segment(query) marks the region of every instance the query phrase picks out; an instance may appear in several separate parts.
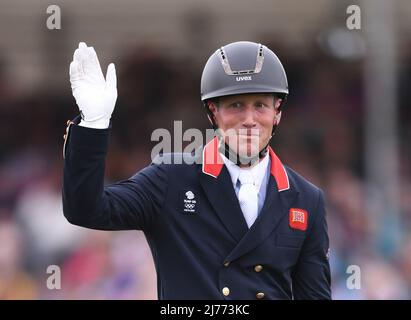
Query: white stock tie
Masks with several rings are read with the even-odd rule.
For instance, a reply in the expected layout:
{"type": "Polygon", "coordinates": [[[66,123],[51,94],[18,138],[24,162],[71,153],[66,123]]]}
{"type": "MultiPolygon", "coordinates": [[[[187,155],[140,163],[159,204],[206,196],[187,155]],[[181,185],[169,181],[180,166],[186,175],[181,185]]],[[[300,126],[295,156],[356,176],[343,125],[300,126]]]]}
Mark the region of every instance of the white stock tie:
{"type": "Polygon", "coordinates": [[[241,170],[238,180],[240,181],[240,187],[238,195],[239,202],[241,209],[243,213],[248,226],[250,228],[256,219],[258,214],[258,190],[254,184],[254,180],[250,172],[245,170],[241,170]]]}

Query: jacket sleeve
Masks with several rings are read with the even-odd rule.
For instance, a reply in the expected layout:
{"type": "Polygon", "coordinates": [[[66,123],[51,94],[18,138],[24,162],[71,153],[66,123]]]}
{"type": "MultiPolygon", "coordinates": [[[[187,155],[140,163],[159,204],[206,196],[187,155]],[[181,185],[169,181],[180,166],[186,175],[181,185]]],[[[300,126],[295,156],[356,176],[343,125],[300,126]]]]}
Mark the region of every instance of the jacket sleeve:
{"type": "Polygon", "coordinates": [[[104,186],[105,160],[108,147],[109,129],[94,129],[73,125],[68,126],[66,140],[63,152],[65,158],[63,180],[63,207],[64,215],[70,223],[89,228],[103,230],[119,230],[136,229],[143,230],[149,227],[159,215],[160,210],[165,200],[168,182],[167,178],[166,165],[150,165],[128,179],[111,185],[104,186]]]}
{"type": "Polygon", "coordinates": [[[294,299],[298,300],[303,299],[331,299],[331,283],[330,268],[328,259],[329,253],[329,241],[326,218],[326,213],[323,193],[320,189],[317,208],[315,215],[315,219],[310,233],[307,237],[303,246],[297,265],[293,274],[293,280],[292,285],[294,299]]]}

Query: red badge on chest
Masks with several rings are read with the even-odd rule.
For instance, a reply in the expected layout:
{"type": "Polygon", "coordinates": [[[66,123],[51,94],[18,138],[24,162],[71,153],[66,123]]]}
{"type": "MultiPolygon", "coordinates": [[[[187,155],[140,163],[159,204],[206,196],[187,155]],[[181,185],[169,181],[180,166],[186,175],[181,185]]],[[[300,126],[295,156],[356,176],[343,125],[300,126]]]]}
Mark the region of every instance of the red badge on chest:
{"type": "Polygon", "coordinates": [[[300,230],[304,231],[307,229],[307,225],[308,215],[307,211],[302,209],[296,208],[291,208],[289,212],[289,224],[291,228],[300,230]]]}

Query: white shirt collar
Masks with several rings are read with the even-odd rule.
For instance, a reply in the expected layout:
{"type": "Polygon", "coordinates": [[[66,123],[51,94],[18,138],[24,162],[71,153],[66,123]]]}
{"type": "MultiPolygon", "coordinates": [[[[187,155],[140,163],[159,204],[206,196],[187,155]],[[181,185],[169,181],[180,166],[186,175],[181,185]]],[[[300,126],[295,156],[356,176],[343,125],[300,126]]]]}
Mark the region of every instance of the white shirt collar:
{"type": "Polygon", "coordinates": [[[235,188],[241,170],[245,170],[250,171],[252,176],[253,176],[255,185],[257,188],[259,190],[267,171],[269,162],[269,154],[267,153],[264,158],[257,163],[257,164],[250,168],[241,168],[227,158],[226,158],[224,154],[220,153],[225,165],[227,168],[231,177],[232,182],[234,187],[235,188]]]}

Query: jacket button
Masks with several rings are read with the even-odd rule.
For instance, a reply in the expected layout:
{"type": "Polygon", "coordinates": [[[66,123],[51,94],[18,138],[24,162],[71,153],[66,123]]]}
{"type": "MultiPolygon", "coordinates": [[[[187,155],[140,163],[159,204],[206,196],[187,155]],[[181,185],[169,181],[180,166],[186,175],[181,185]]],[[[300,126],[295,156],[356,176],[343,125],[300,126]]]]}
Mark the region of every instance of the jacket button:
{"type": "Polygon", "coordinates": [[[225,263],[224,261],[224,266],[227,267],[230,265],[230,261],[226,261],[225,263]]]}
{"type": "Polygon", "coordinates": [[[257,299],[263,299],[265,295],[263,292],[260,292],[256,294],[257,299]]]}
{"type": "Polygon", "coordinates": [[[263,270],[263,266],[261,265],[256,265],[254,268],[255,272],[261,272],[263,270]]]}
{"type": "Polygon", "coordinates": [[[228,296],[230,293],[230,289],[228,287],[224,287],[222,290],[222,292],[224,296],[228,296]]]}

